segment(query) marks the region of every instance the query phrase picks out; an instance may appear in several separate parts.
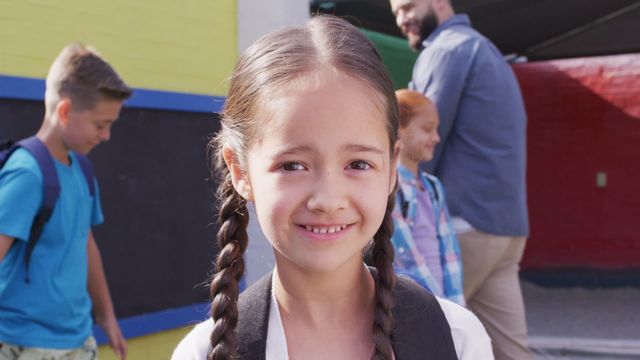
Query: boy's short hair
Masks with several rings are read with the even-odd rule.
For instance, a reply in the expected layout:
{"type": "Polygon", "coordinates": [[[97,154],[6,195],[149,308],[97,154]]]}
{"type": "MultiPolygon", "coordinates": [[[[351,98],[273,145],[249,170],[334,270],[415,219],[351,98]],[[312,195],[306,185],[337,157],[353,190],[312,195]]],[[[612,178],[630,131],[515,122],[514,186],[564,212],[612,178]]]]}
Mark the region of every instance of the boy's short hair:
{"type": "Polygon", "coordinates": [[[98,101],[105,100],[116,100],[123,101],[131,96],[132,90],[120,77],[114,69],[91,47],[77,43],[66,46],[57,57],[50,68],[46,81],[45,105],[48,113],[54,109],[59,100],[63,97],[70,97],[72,105],[75,110],[86,110],[94,108],[98,101]]]}

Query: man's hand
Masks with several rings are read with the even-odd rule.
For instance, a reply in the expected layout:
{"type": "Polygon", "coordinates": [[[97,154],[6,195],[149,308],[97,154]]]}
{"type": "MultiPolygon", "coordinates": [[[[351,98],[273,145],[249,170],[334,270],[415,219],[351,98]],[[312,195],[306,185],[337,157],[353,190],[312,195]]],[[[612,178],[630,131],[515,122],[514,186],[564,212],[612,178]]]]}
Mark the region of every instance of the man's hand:
{"type": "Polygon", "coordinates": [[[127,356],[127,344],[115,316],[111,316],[101,321],[98,320],[98,323],[101,327],[107,336],[109,341],[109,345],[113,350],[117,357],[122,360],[125,360],[127,356]]]}

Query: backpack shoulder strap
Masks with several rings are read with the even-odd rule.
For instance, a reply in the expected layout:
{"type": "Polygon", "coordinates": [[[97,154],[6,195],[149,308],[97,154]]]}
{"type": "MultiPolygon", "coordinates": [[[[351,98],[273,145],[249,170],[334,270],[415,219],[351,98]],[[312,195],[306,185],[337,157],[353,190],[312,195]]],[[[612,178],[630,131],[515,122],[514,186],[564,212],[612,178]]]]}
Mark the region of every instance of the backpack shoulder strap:
{"type": "Polygon", "coordinates": [[[240,359],[249,360],[264,360],[266,353],[266,344],[270,309],[271,305],[272,273],[270,272],[248,288],[240,295],[237,306],[238,310],[238,320],[236,329],[238,345],[238,354],[240,359]]]}
{"type": "MultiPolygon", "coordinates": [[[[391,337],[396,359],[411,360],[457,360],[457,357],[450,327],[446,317],[435,296],[424,289],[408,277],[400,275],[396,279],[396,285],[393,291],[396,302],[392,311],[394,316],[395,324],[391,337]]],[[[378,275],[378,270],[371,266],[369,270],[375,279],[378,275]]]]}
{"type": "Polygon", "coordinates": [[[40,140],[33,136],[20,141],[17,145],[29,151],[36,160],[43,176],[43,202],[40,210],[33,221],[25,255],[26,277],[26,281],[29,282],[29,263],[33,249],[41,234],[44,226],[51,216],[60,192],[59,180],[55,168],[53,160],[45,144],[40,140]]]}
{"type": "Polygon", "coordinates": [[[397,190],[397,197],[398,205],[400,206],[401,214],[404,219],[406,219],[408,215],[409,204],[405,197],[403,190],[400,186],[397,190]]]}
{"type": "Polygon", "coordinates": [[[59,194],[59,181],[53,160],[45,144],[40,140],[34,136],[19,141],[17,145],[27,150],[36,160],[43,176],[44,191],[43,204],[43,208],[48,208],[52,211],[59,194]]]}
{"type": "Polygon", "coordinates": [[[395,317],[396,325],[392,338],[395,354],[398,359],[417,360],[431,359],[436,360],[456,360],[457,357],[450,327],[445,315],[436,298],[411,280],[403,276],[398,276],[395,291],[396,305],[393,311],[395,317]]]}
{"type": "Polygon", "coordinates": [[[95,190],[94,173],[92,164],[88,158],[88,157],[75,153],[74,153],[78,161],[83,173],[89,188],[90,193],[91,197],[95,195],[95,190]]]}
{"type": "Polygon", "coordinates": [[[427,174],[426,173],[424,177],[430,185],[434,192],[434,194],[436,201],[440,201],[440,196],[439,189],[438,185],[436,181],[431,175],[427,174]]]}

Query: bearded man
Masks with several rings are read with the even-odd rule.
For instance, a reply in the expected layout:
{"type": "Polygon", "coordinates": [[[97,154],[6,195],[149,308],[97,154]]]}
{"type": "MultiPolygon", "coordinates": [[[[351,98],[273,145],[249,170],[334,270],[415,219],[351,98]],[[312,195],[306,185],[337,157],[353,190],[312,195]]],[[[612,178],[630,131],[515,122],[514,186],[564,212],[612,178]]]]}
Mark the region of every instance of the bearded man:
{"type": "Polygon", "coordinates": [[[448,204],[461,248],[464,273],[464,292],[468,306],[481,320],[492,339],[496,359],[526,360],[533,358],[527,346],[527,331],[523,300],[518,275],[519,267],[529,230],[525,180],[526,156],[526,114],[518,82],[499,50],[485,37],[472,28],[469,18],[463,14],[456,14],[449,0],[389,0],[398,26],[408,39],[409,45],[420,53],[413,70],[410,88],[421,92],[435,103],[440,116],[439,134],[441,141],[436,148],[433,160],[427,165],[427,171],[440,178],[448,194],[448,204]]]}

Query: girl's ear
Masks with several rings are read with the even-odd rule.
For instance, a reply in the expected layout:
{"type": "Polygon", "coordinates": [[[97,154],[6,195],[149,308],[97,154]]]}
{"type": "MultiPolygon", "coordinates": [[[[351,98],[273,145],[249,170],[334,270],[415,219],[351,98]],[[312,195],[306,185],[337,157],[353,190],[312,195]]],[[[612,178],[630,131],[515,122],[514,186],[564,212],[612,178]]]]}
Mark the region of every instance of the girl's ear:
{"type": "Polygon", "coordinates": [[[223,157],[226,165],[230,172],[232,178],[232,182],[236,192],[246,200],[251,201],[253,198],[251,186],[248,178],[247,173],[240,165],[237,157],[234,151],[231,147],[224,145],[223,148],[223,157]]]}
{"type": "Polygon", "coordinates": [[[396,143],[394,147],[394,154],[398,154],[403,141],[404,141],[404,137],[406,134],[406,132],[407,130],[403,128],[399,128],[398,130],[396,143]]]}

